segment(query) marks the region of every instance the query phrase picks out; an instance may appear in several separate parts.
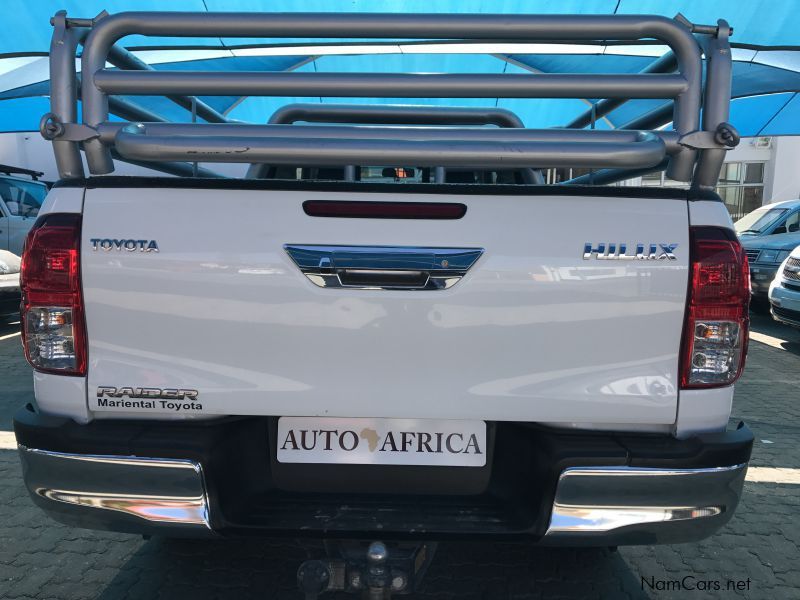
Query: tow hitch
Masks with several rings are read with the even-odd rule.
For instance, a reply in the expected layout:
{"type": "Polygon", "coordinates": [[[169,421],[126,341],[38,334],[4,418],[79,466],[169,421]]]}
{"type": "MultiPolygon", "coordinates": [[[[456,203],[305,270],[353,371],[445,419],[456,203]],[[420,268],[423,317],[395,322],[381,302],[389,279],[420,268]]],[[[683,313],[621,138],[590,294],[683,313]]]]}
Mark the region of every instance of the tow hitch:
{"type": "Polygon", "coordinates": [[[364,544],[356,542],[326,542],[327,558],[307,560],[300,565],[297,575],[298,585],[306,600],[315,600],[325,592],[342,591],[357,594],[368,600],[389,600],[393,594],[409,594],[415,591],[435,553],[436,543],[429,542],[421,544],[407,543],[398,543],[390,546],[380,541],[373,541],[364,551],[364,544]]]}

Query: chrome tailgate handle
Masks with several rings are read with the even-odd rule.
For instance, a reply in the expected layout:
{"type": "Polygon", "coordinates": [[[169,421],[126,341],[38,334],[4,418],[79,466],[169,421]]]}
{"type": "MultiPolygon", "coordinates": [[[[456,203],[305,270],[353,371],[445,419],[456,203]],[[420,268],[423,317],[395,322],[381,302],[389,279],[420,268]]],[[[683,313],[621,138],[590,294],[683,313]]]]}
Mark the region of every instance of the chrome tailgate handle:
{"type": "Polygon", "coordinates": [[[382,246],[287,245],[283,246],[296,265],[316,286],[328,288],[405,290],[431,290],[448,289],[460,280],[483,253],[482,248],[445,248],[382,246]]]}

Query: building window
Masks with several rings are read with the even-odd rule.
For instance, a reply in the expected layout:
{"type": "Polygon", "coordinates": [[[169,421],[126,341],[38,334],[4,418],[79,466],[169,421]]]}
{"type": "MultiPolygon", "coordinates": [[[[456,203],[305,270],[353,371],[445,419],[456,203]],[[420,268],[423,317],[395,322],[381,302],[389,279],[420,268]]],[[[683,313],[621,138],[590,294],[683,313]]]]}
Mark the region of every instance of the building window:
{"type": "Polygon", "coordinates": [[[717,192],[723,200],[734,221],[754,210],[763,204],[764,173],[765,163],[761,162],[730,162],[723,165],[720,175],[717,192]]]}
{"type": "Polygon", "coordinates": [[[597,171],[599,169],[581,168],[550,168],[542,171],[545,181],[545,183],[551,185],[561,183],[580,176],[589,174],[593,171],[597,171]]]}
{"type": "Polygon", "coordinates": [[[663,171],[659,171],[657,172],[652,172],[641,176],[641,180],[640,185],[644,186],[661,187],[681,188],[686,189],[690,186],[688,182],[681,182],[673,180],[667,177],[663,171]]]}

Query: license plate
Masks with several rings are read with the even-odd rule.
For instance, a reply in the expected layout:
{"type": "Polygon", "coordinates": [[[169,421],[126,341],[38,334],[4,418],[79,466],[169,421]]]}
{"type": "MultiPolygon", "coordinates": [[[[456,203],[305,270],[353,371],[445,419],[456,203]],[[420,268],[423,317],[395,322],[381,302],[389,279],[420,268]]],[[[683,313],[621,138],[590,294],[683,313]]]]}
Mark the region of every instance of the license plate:
{"type": "Polygon", "coordinates": [[[486,425],[484,421],[462,420],[435,420],[368,418],[292,417],[281,417],[278,424],[277,459],[282,463],[401,465],[483,467],[486,463],[486,425]]]}

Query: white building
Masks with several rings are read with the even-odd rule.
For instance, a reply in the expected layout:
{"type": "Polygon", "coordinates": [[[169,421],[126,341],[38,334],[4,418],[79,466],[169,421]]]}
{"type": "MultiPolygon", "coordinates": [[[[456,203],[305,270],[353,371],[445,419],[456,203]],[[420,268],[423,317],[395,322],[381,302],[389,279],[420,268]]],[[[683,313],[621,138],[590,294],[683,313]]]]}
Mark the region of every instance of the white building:
{"type": "MultiPolygon", "coordinates": [[[[725,164],[721,172],[717,191],[725,202],[734,220],[762,205],[783,200],[800,198],[800,136],[744,137],[736,148],[728,152],[725,164]]],[[[631,185],[663,185],[684,187],[684,184],[665,179],[664,173],[655,173],[636,180],[632,180],[631,185]]]]}

